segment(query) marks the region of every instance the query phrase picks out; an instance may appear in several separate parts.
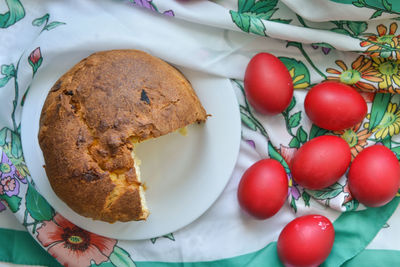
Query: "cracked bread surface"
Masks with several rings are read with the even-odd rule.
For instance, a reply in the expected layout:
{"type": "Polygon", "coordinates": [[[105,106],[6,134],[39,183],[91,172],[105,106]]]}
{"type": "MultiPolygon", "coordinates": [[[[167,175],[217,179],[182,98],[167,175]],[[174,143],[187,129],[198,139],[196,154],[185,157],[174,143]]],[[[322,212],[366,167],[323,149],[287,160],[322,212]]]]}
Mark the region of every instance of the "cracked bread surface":
{"type": "Polygon", "coordinates": [[[45,101],[40,118],[39,141],[45,161],[45,170],[52,188],[59,198],[80,215],[107,222],[141,220],[146,219],[149,213],[144,202],[141,185],[132,155],[134,143],[164,135],[196,122],[205,122],[207,114],[190,84],[180,72],[164,61],[139,50],[109,50],[95,53],[79,62],[60,78],[51,89],[45,101]]]}

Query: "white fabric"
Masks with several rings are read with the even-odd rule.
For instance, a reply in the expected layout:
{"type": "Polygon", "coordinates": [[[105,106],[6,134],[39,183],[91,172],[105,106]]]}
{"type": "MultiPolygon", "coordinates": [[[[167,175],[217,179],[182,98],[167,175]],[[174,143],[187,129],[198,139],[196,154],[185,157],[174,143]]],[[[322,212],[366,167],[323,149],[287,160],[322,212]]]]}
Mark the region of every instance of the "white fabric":
{"type": "MultiPolygon", "coordinates": [[[[23,52],[19,73],[19,87],[26,90],[31,80],[31,68],[26,59],[36,47],[40,47],[43,54],[43,66],[58,56],[71,54],[85,56],[95,51],[108,49],[129,48],[141,49],[172,63],[223,77],[242,80],[247,63],[256,52],[268,51],[280,56],[288,56],[302,60],[309,67],[295,48],[286,49],[281,40],[296,40],[305,43],[328,42],[345,51],[359,49],[359,41],[351,37],[320,30],[302,28],[275,22],[266,22],[267,34],[275,39],[251,35],[242,32],[233,24],[227,8],[237,10],[236,1],[175,1],[171,0],[155,1],[160,12],[172,9],[176,18],[167,17],[122,1],[70,0],[72,1],[24,1],[25,9],[30,11],[23,20],[0,33],[0,64],[16,63],[23,52]],[[32,20],[45,14],[49,12],[51,19],[67,23],[51,31],[45,31],[38,35],[42,28],[29,26],[32,20]]],[[[247,167],[259,159],[267,157],[267,143],[265,138],[258,133],[250,131],[244,126],[242,136],[253,140],[257,145],[255,149],[242,140],[240,155],[232,177],[223,193],[216,202],[202,217],[183,229],[174,233],[175,242],[165,238],[159,238],[154,245],[148,240],[134,242],[118,241],[119,246],[131,249],[135,261],[204,261],[236,256],[257,250],[276,240],[282,227],[296,216],[313,213],[324,214],[334,221],[341,213],[311,200],[311,208],[299,204],[296,215],[287,203],[282,210],[271,219],[263,221],[256,220],[246,215],[240,210],[236,197],[237,186],[241,176],[247,167]]],[[[373,12],[339,4],[328,1],[286,0],[279,4],[280,12],[291,9],[312,21],[351,19],[368,19],[373,12]],[[339,9],[344,12],[335,12],[339,9]]],[[[400,212],[396,212],[394,216],[389,222],[390,227],[382,230],[369,248],[399,249],[397,239],[400,227],[400,212]]],[[[281,117],[264,117],[257,115],[260,120],[270,133],[271,141],[275,144],[290,142],[288,135],[282,134],[285,126],[281,117]]],[[[328,62],[331,67],[336,58],[347,59],[350,63],[356,56],[350,52],[331,51],[330,57],[325,57],[318,51],[307,47],[308,52],[323,65],[328,62]]],[[[1,108],[0,121],[7,121],[11,124],[9,116],[12,105],[13,96],[0,89],[1,108]]],[[[21,229],[16,223],[10,212],[1,212],[0,217],[0,227],[15,229],[21,229]]],[[[311,83],[320,82],[322,78],[311,72],[311,83]]],[[[242,95],[237,87],[233,86],[238,96],[239,101],[243,102],[242,95]]],[[[299,101],[304,98],[305,92],[298,91],[296,95],[299,101]]],[[[373,22],[369,26],[372,31],[377,24],[373,22]]],[[[231,90],[231,88],[220,88],[220,90],[231,90]]],[[[5,8],[3,1],[0,10],[5,8]]]]}

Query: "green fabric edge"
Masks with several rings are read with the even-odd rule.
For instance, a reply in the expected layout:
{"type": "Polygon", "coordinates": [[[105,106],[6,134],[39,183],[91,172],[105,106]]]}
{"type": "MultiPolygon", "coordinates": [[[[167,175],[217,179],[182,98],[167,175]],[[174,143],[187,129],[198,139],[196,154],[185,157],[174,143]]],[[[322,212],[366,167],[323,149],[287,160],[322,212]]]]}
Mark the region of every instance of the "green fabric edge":
{"type": "MultiPolygon", "coordinates": [[[[11,262],[17,264],[55,266],[62,266],[42,249],[27,232],[0,228],[0,242],[1,246],[0,253],[0,261],[11,262]],[[12,253],[14,247],[18,247],[13,251],[18,251],[17,256],[12,253]],[[13,244],[12,246],[7,249],[7,244],[13,244]]],[[[143,267],[152,266],[156,267],[181,266],[212,266],[250,266],[254,267],[263,266],[282,266],[279,261],[276,255],[276,243],[274,242],[264,248],[256,252],[232,258],[214,261],[192,263],[140,262],[136,262],[137,267],[143,267]]],[[[400,251],[394,250],[364,250],[355,257],[350,260],[342,266],[346,267],[375,266],[396,266],[400,261],[400,251]]]]}
{"type": "Polygon", "coordinates": [[[276,250],[276,242],[271,242],[270,244],[258,251],[243,255],[239,256],[212,261],[194,262],[160,262],[148,261],[144,262],[140,261],[135,261],[136,267],[175,267],[179,266],[192,267],[232,267],[236,266],[257,267],[273,266],[274,267],[283,267],[277,255],[276,250]]]}
{"type": "Polygon", "coordinates": [[[343,267],[351,267],[372,266],[398,266],[400,262],[400,251],[394,250],[375,250],[367,249],[358,254],[358,255],[344,264],[343,267]]]}
{"type": "Polygon", "coordinates": [[[320,267],[335,267],[340,266],[347,261],[359,254],[374,238],[393,214],[399,204],[400,198],[396,197],[390,202],[382,207],[374,208],[368,208],[364,210],[343,213],[337,218],[333,224],[335,229],[335,240],[334,245],[330,254],[326,261],[320,267]]]}
{"type": "Polygon", "coordinates": [[[39,245],[28,232],[8,229],[0,228],[0,261],[14,263],[14,264],[35,265],[39,265],[55,267],[61,266],[58,262],[39,245]]]}
{"type": "MultiPolygon", "coordinates": [[[[372,240],[394,212],[400,202],[400,198],[396,198],[385,206],[378,208],[370,208],[360,211],[354,211],[341,214],[334,223],[335,231],[335,243],[331,254],[322,266],[326,267],[335,266],[366,266],[361,263],[369,263],[369,261],[378,262],[387,266],[400,259],[400,251],[390,250],[363,250],[372,240]]],[[[18,264],[54,266],[62,266],[44,250],[39,245],[28,232],[0,228],[0,261],[10,262],[18,264]]],[[[235,257],[222,259],[214,261],[194,262],[181,263],[177,262],[135,262],[138,267],[146,267],[150,266],[159,267],[178,266],[209,267],[247,266],[251,267],[268,266],[278,267],[282,265],[279,260],[276,251],[276,242],[272,242],[265,247],[255,252],[250,253],[235,257]]]]}
{"type": "MultiPolygon", "coordinates": [[[[349,267],[372,266],[397,266],[400,261],[400,251],[394,250],[377,250],[367,249],[358,254],[358,255],[341,266],[344,267],[349,267]]],[[[193,263],[173,263],[151,262],[136,262],[137,267],[175,267],[180,266],[189,267],[194,266],[198,267],[201,266],[205,267],[210,266],[221,266],[223,267],[234,266],[229,262],[226,263],[221,261],[211,261],[213,262],[193,263]]],[[[249,262],[245,260],[241,266],[246,266],[256,267],[261,266],[266,267],[271,266],[276,267],[282,266],[279,261],[274,263],[270,262],[263,261],[253,264],[245,265],[249,262]]],[[[276,247],[275,241],[271,246],[270,252],[274,253],[271,257],[275,257],[276,253],[274,251],[276,247]]],[[[240,258],[244,256],[235,257],[235,258],[240,258]]]]}
{"type": "MultiPolygon", "coordinates": [[[[374,8],[372,8],[370,9],[375,10],[381,9],[384,10],[384,7],[382,3],[382,0],[367,0],[366,3],[374,8]]],[[[396,0],[388,0],[386,1],[392,5],[392,6],[391,10],[395,12],[400,12],[400,1],[396,0]]],[[[330,1],[343,4],[353,4],[353,2],[359,2],[356,0],[328,0],[330,1]]],[[[388,13],[393,13],[389,11],[388,13]]]]}

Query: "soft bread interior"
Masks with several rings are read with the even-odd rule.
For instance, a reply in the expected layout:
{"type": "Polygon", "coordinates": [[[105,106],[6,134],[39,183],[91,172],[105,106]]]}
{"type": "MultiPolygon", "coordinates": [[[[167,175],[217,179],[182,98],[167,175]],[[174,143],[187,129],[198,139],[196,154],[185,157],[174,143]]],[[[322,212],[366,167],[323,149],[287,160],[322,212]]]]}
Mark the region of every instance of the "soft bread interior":
{"type": "MultiPolygon", "coordinates": [[[[141,205],[144,219],[148,217],[149,213],[145,197],[145,191],[143,183],[141,181],[141,174],[140,169],[141,161],[136,155],[134,149],[133,149],[131,153],[131,155],[134,161],[134,167],[136,172],[136,176],[139,183],[140,183],[139,187],[139,191],[141,200],[141,205]]],[[[186,136],[188,131],[186,126],[177,130],[182,136],[186,136]]],[[[133,137],[129,139],[134,147],[140,142],[138,138],[133,137]]]]}
{"type": "Polygon", "coordinates": [[[136,157],[134,150],[132,150],[131,154],[134,161],[134,166],[136,173],[137,180],[140,182],[139,188],[139,192],[141,201],[141,205],[143,214],[143,217],[146,218],[148,217],[149,213],[147,205],[145,198],[144,190],[143,185],[141,182],[141,177],[140,166],[141,162],[139,158],[136,157]]]}
{"type": "MultiPolygon", "coordinates": [[[[140,177],[141,173],[140,172],[140,167],[141,161],[136,156],[133,149],[131,155],[134,161],[134,165],[136,176],[137,181],[133,183],[129,182],[126,178],[124,173],[119,173],[111,172],[110,175],[111,180],[115,186],[111,193],[107,197],[105,206],[104,211],[107,213],[112,206],[120,197],[124,193],[129,190],[133,191],[138,189],[139,191],[141,203],[141,210],[142,210],[139,220],[144,220],[148,217],[149,213],[146,202],[145,198],[144,189],[140,177]]],[[[137,142],[131,142],[134,144],[137,142]]]]}
{"type": "MultiPolygon", "coordinates": [[[[134,149],[131,152],[131,156],[134,162],[134,166],[136,174],[137,182],[138,183],[130,184],[123,173],[110,173],[110,177],[115,187],[108,197],[107,197],[105,209],[107,211],[113,204],[125,191],[130,190],[134,190],[138,187],[139,191],[141,203],[142,214],[139,219],[145,220],[148,217],[149,213],[145,197],[145,190],[144,186],[141,181],[141,174],[140,169],[141,161],[136,155],[134,149]]],[[[131,137],[129,140],[134,148],[140,141],[138,137],[131,137]]],[[[183,127],[175,131],[183,136],[187,136],[187,127],[183,127]]]]}

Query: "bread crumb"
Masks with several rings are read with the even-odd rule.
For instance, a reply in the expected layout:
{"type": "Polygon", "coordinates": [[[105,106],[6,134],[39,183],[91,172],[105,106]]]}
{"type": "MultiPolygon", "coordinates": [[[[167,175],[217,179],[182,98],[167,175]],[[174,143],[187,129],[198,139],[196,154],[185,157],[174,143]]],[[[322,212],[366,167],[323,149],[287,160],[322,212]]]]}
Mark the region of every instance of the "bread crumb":
{"type": "Polygon", "coordinates": [[[183,136],[187,136],[188,131],[187,128],[188,127],[183,127],[179,129],[178,132],[183,136]]]}

